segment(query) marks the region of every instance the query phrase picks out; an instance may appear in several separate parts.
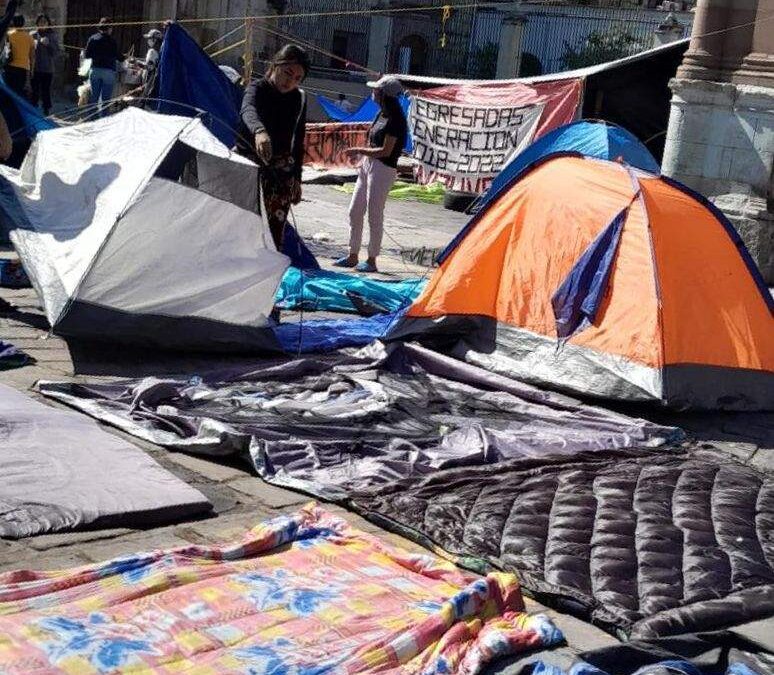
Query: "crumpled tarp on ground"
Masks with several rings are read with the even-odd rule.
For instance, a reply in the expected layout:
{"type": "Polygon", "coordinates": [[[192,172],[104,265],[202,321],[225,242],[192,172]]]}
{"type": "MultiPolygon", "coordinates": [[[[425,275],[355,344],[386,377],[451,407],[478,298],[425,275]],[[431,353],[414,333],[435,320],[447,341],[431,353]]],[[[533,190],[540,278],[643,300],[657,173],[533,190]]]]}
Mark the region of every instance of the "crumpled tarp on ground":
{"type": "Polygon", "coordinates": [[[418,347],[396,343],[388,346],[376,344],[353,355],[340,354],[266,365],[248,370],[202,374],[202,379],[145,379],[108,384],[40,383],[41,392],[139,437],[172,449],[211,455],[244,455],[266,481],[305,491],[326,499],[344,498],[353,490],[453,466],[491,464],[517,457],[542,457],[550,453],[571,455],[585,450],[604,450],[664,442],[680,436],[680,431],[586,405],[565,396],[543,391],[418,347]]]}
{"type": "Polygon", "coordinates": [[[382,524],[392,525],[405,535],[464,558],[474,558],[492,566],[517,573],[523,586],[543,602],[581,616],[610,631],[646,638],[719,629],[774,615],[774,478],[735,461],[722,452],[703,450],[691,452],[623,451],[618,453],[516,460],[485,467],[465,467],[395,482],[353,499],[356,508],[382,524]]]}
{"type": "Polygon", "coordinates": [[[378,314],[368,317],[359,317],[355,319],[311,319],[302,316],[299,322],[284,321],[272,328],[274,335],[284,352],[291,355],[329,353],[346,348],[363,347],[385,337],[403,314],[403,310],[394,313],[378,314]]]}
{"type": "Polygon", "coordinates": [[[492,658],[555,644],[564,637],[545,615],[526,616],[516,577],[498,573],[474,581],[449,563],[427,555],[414,555],[383,545],[375,538],[349,527],[344,521],[311,506],[294,515],[278,518],[253,528],[241,543],[219,547],[196,546],[139,554],[89,566],[54,572],[11,572],[0,575],[0,671],[5,672],[152,672],[262,673],[308,675],[330,672],[478,673],[492,658]]]}
{"type": "Polygon", "coordinates": [[[211,510],[211,504],[202,494],[165,470],[143,451],[114,435],[100,429],[96,423],[76,413],[46,406],[11,388],[0,384],[0,537],[17,538],[84,527],[105,528],[126,526],[137,527],[161,525],[211,510]]]}
{"type": "Polygon", "coordinates": [[[675,636],[644,641],[637,640],[570,655],[567,649],[561,648],[539,656],[519,658],[520,669],[509,668],[508,675],[766,675],[774,671],[774,654],[756,641],[727,631],[675,636]]]}
{"type": "Polygon", "coordinates": [[[388,281],[376,280],[353,273],[349,274],[324,270],[302,270],[291,266],[284,275],[275,297],[276,307],[288,310],[321,311],[362,314],[367,316],[394,312],[410,305],[424,288],[427,279],[418,278],[399,281],[388,281]]]}
{"type": "Polygon", "coordinates": [[[31,357],[10,343],[0,340],[0,371],[20,367],[25,365],[31,361],[31,357]]]}

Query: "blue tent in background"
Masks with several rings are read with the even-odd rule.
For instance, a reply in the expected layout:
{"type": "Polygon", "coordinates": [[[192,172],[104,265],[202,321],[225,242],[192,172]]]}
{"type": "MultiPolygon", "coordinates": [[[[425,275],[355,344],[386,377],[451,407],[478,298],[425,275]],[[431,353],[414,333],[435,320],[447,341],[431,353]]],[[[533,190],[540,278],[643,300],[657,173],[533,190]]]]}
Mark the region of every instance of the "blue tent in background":
{"type": "Polygon", "coordinates": [[[210,113],[203,117],[203,121],[212,133],[230,148],[235,144],[235,130],[238,124],[242,93],[181,26],[173,23],[166,30],[161,50],[157,82],[158,112],[191,117],[196,115],[198,109],[210,113]]]}
{"type": "MultiPolygon", "coordinates": [[[[379,107],[371,97],[366,98],[362,103],[358,109],[351,113],[345,112],[334,102],[321,95],[316,95],[317,101],[331,120],[344,123],[356,123],[371,122],[375,119],[379,112],[379,107]]],[[[410,97],[406,94],[400,95],[400,103],[405,116],[408,117],[410,102],[410,97]]],[[[409,134],[404,151],[411,152],[413,148],[411,137],[409,134]]]]}
{"type": "Polygon", "coordinates": [[[474,204],[470,211],[476,211],[482,208],[497,197],[503,189],[512,184],[514,177],[541,158],[556,152],[576,152],[584,156],[615,161],[620,157],[629,165],[654,174],[660,174],[659,164],[647,148],[632,134],[621,127],[598,120],[580,120],[558,128],[541,137],[506,165],[494,179],[488,191],[481,196],[474,204]]]}

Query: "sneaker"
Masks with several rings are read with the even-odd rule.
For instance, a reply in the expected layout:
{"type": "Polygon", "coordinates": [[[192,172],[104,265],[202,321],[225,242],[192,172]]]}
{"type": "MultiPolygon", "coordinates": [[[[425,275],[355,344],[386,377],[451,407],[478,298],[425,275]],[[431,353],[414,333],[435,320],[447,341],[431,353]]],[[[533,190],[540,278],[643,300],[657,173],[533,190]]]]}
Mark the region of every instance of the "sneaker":
{"type": "Polygon", "coordinates": [[[361,272],[370,273],[374,273],[378,271],[376,266],[364,260],[355,267],[356,271],[361,272]]]}
{"type": "Polygon", "coordinates": [[[355,268],[358,263],[352,263],[347,256],[345,256],[333,262],[333,266],[347,268],[355,268]]]}

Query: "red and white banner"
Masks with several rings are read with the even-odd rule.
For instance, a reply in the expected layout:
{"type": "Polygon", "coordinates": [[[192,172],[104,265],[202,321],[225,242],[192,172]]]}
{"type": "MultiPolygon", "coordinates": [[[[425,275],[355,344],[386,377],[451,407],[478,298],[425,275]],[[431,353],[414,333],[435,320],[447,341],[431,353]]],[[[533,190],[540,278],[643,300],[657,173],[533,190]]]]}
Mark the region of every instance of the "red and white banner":
{"type": "Polygon", "coordinates": [[[527,147],[534,139],[555,128],[575,119],[581,100],[582,82],[577,79],[533,84],[511,83],[507,85],[451,85],[414,93],[412,102],[410,122],[417,179],[420,183],[443,182],[449,189],[480,193],[487,189],[491,181],[508,162],[527,147]]]}

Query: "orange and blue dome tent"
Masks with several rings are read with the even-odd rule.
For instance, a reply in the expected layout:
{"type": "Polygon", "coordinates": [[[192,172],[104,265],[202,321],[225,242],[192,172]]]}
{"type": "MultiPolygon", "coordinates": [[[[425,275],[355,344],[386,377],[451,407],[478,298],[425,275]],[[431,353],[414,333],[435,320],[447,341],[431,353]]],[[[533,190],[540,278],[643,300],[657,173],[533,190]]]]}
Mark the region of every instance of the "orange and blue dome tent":
{"type": "Polygon", "coordinates": [[[479,213],[441,256],[440,267],[391,333],[391,338],[417,337],[441,345],[469,361],[541,386],[608,399],[660,402],[680,408],[774,409],[774,302],[755,265],[732,225],[710,202],[674,180],[641,171],[621,163],[562,153],[544,157],[528,168],[479,213]]]}

